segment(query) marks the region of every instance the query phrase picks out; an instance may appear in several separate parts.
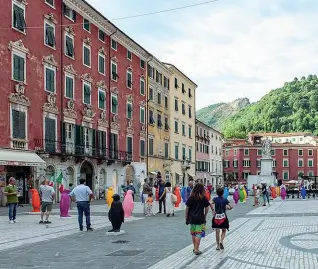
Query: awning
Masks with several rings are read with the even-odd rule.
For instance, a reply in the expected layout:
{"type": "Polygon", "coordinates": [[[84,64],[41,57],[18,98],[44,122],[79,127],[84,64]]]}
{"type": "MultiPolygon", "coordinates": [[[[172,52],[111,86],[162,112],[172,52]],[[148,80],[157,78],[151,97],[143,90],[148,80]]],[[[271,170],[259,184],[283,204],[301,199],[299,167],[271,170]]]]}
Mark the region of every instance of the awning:
{"type": "Polygon", "coordinates": [[[195,178],[195,175],[193,174],[188,173],[189,176],[193,178],[195,178]]]}
{"type": "Polygon", "coordinates": [[[182,177],[183,175],[184,174],[178,173],[176,172],[177,175],[182,177]]]}
{"type": "Polygon", "coordinates": [[[0,152],[0,165],[13,166],[42,166],[46,165],[46,162],[40,158],[37,154],[31,151],[13,150],[5,149],[1,149],[0,152]]]}

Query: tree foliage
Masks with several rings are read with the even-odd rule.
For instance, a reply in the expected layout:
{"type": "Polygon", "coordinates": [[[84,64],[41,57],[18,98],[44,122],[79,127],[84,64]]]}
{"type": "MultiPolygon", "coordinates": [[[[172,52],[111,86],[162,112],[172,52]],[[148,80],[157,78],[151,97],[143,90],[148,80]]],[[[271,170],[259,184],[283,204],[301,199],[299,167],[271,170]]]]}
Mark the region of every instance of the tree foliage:
{"type": "Polygon", "coordinates": [[[307,78],[303,76],[301,79],[295,78],[290,82],[286,82],[283,87],[273,90],[257,102],[249,105],[233,116],[224,121],[221,128],[224,135],[228,138],[236,137],[239,138],[245,138],[247,133],[254,132],[311,132],[318,136],[318,80],[316,75],[309,75],[307,78]]]}

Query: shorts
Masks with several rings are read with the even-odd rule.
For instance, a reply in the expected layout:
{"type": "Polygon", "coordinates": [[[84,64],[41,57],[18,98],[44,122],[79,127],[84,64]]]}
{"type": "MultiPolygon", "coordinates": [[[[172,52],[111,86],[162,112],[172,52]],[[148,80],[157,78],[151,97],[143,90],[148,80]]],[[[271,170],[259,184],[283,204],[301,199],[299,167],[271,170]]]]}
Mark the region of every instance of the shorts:
{"type": "Polygon", "coordinates": [[[202,232],[205,231],[205,224],[198,225],[194,224],[191,224],[190,229],[190,233],[191,235],[196,237],[198,238],[202,238],[202,232]]]}
{"type": "Polygon", "coordinates": [[[47,212],[45,211],[50,212],[52,211],[52,204],[54,203],[50,202],[42,202],[41,207],[41,212],[47,212]]]}

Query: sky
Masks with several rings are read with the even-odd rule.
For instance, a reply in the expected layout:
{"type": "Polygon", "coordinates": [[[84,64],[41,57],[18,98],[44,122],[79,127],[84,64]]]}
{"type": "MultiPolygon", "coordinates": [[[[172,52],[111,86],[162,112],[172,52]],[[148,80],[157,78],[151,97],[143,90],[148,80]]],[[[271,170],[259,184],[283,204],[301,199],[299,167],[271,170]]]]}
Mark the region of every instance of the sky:
{"type": "Polygon", "coordinates": [[[238,98],[248,97],[252,103],[258,100],[272,89],[283,86],[284,82],[291,81],[296,77],[306,76],[310,74],[318,74],[318,0],[222,0],[201,6],[148,16],[123,20],[115,20],[117,18],[205,2],[205,0],[86,0],[91,4],[118,27],[161,61],[174,64],[198,85],[196,93],[196,108],[199,109],[212,104],[222,102],[230,102],[238,98]]]}

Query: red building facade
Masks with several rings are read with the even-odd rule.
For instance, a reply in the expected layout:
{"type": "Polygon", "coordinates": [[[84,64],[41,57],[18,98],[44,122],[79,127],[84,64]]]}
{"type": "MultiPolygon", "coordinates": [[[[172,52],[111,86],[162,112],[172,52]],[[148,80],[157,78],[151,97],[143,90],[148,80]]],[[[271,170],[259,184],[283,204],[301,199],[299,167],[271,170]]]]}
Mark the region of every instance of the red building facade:
{"type": "Polygon", "coordinates": [[[5,177],[11,175],[24,178],[33,177],[36,184],[41,176],[55,176],[62,172],[66,175],[64,184],[77,182],[79,178],[86,178],[88,184],[97,194],[111,184],[117,188],[127,180],[136,182],[136,178],[142,180],[146,172],[145,156],[146,142],[146,92],[147,64],[150,54],[112,24],[90,5],[82,0],[10,0],[2,4],[0,22],[5,29],[0,30],[1,81],[0,90],[2,97],[0,101],[1,108],[0,113],[0,149],[9,148],[14,153],[25,151],[35,151],[46,161],[46,168],[25,168],[32,166],[32,161],[21,162],[11,166],[10,160],[2,160],[2,170],[5,177]]]}

